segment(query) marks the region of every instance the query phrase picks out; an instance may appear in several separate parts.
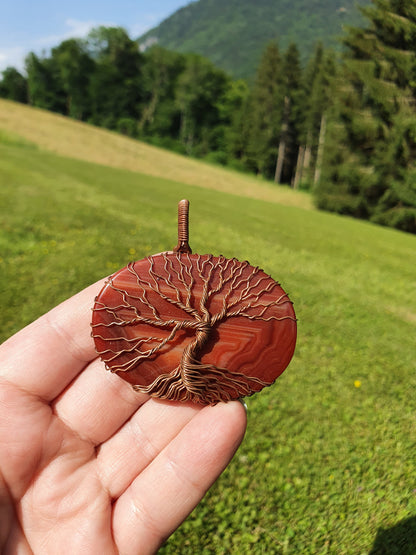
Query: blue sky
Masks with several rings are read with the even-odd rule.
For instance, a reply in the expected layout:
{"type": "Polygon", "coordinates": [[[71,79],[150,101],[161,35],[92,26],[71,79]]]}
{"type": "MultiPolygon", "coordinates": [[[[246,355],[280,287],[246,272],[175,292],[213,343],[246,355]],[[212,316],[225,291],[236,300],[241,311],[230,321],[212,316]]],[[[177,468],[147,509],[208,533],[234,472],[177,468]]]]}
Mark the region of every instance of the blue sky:
{"type": "Polygon", "coordinates": [[[188,4],[190,0],[69,0],[0,0],[0,71],[4,70],[9,65],[23,71],[25,56],[31,51],[41,54],[45,50],[57,45],[64,40],[71,37],[84,37],[91,28],[99,25],[120,26],[126,28],[131,38],[136,38],[149,29],[155,26],[179,8],[188,4]]]}

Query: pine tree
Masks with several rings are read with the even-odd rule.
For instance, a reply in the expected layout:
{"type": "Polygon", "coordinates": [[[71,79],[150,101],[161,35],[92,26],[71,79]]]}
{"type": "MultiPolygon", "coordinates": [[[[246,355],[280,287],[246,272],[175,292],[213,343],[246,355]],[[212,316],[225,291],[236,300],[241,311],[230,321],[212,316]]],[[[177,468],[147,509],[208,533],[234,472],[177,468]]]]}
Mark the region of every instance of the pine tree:
{"type": "Polygon", "coordinates": [[[416,65],[414,53],[416,49],[416,6],[413,0],[373,0],[373,4],[362,11],[370,21],[366,29],[350,29],[345,40],[348,51],[339,82],[338,98],[335,104],[334,116],[328,126],[328,146],[324,158],[323,174],[317,189],[317,206],[358,217],[368,218],[373,221],[416,233],[416,170],[414,169],[416,158],[416,65]]]}
{"type": "Polygon", "coordinates": [[[280,183],[293,184],[295,176],[302,130],[304,122],[305,98],[303,84],[303,78],[300,60],[299,52],[296,44],[291,43],[285,53],[282,70],[284,97],[284,104],[282,116],[282,123],[279,146],[279,153],[276,165],[275,181],[280,183]]]}
{"type": "Polygon", "coordinates": [[[336,71],[335,54],[331,51],[324,51],[322,43],[317,43],[313,56],[306,67],[304,74],[304,114],[303,125],[300,132],[300,145],[295,184],[296,189],[301,183],[303,188],[312,188],[321,169],[317,167],[319,144],[322,152],[325,145],[325,123],[327,119],[327,113],[332,101],[332,84],[336,71]]]}
{"type": "Polygon", "coordinates": [[[281,59],[278,47],[275,42],[270,42],[264,52],[258,69],[249,104],[249,135],[247,148],[245,156],[245,163],[247,167],[267,178],[274,178],[279,144],[281,136],[281,128],[284,103],[284,88],[281,59]]]}

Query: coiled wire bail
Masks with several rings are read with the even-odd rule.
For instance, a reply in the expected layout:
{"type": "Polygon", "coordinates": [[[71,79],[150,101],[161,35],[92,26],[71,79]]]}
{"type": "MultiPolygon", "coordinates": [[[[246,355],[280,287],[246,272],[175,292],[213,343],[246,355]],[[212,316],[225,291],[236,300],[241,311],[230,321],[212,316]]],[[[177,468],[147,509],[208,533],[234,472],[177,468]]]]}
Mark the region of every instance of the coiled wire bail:
{"type": "Polygon", "coordinates": [[[175,252],[192,254],[192,251],[189,245],[189,201],[185,199],[178,202],[178,242],[177,246],[173,250],[175,252]]]}

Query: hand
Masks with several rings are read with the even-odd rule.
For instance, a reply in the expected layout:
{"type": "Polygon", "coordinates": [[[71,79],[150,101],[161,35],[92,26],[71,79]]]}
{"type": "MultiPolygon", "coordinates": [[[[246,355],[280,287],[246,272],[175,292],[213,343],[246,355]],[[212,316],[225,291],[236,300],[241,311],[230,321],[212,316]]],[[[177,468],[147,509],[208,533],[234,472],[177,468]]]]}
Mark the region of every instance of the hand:
{"type": "Polygon", "coordinates": [[[97,359],[90,333],[91,304],[104,282],[99,282],[63,303],[4,343],[0,348],[0,552],[7,554],[25,553],[141,554],[154,553],[165,539],[176,529],[197,504],[231,459],[243,438],[246,422],[245,410],[239,401],[205,407],[160,401],[135,392],[125,381],[105,370],[102,362],[97,359]]]}

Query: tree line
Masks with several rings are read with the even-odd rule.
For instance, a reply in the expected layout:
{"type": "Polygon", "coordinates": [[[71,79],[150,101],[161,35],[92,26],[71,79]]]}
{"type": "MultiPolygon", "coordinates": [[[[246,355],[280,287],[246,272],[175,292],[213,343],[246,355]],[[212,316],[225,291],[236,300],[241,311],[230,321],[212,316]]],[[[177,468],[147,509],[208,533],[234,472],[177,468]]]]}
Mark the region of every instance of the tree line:
{"type": "Polygon", "coordinates": [[[41,57],[31,52],[26,59],[24,76],[14,68],[6,68],[0,83],[0,96],[27,103],[114,130],[175,151],[254,173],[278,183],[312,191],[318,207],[416,233],[416,186],[415,182],[416,134],[416,10],[413,0],[374,0],[371,6],[361,9],[369,22],[365,27],[348,29],[343,38],[345,50],[341,58],[318,43],[308,63],[302,67],[297,46],[293,43],[282,53],[275,41],[266,45],[253,82],[233,79],[206,59],[195,54],[180,54],[154,46],[141,53],[138,42],[131,39],[123,28],[100,27],[91,31],[87,38],[66,40],[41,57]]]}
{"type": "Polygon", "coordinates": [[[315,165],[320,125],[330,78],[335,70],[332,54],[326,53],[319,43],[308,67],[302,69],[298,47],[292,43],[283,54],[275,41],[266,46],[253,83],[249,84],[244,80],[235,80],[208,60],[195,54],[179,54],[155,45],[141,53],[138,43],[130,38],[124,29],[100,27],[91,31],[87,38],[66,40],[42,57],[30,52],[25,61],[25,77],[14,68],[7,68],[0,83],[0,96],[56,112],[193,156],[252,172],[277,182],[307,188],[315,165]],[[303,148],[301,173],[298,157],[300,144],[303,148]]]}

